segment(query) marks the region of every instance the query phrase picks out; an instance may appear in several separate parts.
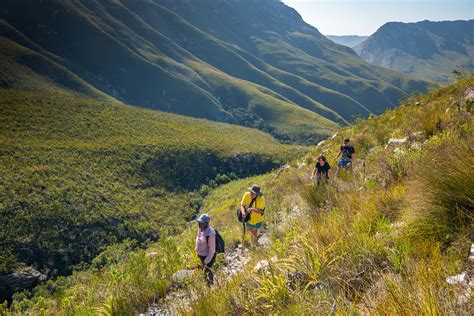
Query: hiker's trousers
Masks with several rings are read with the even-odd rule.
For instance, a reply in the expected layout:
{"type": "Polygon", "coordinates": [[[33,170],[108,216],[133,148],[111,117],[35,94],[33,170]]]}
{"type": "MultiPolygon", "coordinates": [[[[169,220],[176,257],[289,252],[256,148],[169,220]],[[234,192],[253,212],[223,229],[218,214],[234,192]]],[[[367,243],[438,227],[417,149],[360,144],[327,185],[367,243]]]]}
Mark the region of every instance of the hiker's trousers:
{"type": "Polygon", "coordinates": [[[216,253],[209,263],[206,265],[204,265],[204,260],[205,262],[206,256],[199,256],[201,262],[204,266],[204,275],[206,280],[209,285],[213,284],[214,278],[214,272],[212,268],[215,262],[216,257],[217,253],[216,253]]]}

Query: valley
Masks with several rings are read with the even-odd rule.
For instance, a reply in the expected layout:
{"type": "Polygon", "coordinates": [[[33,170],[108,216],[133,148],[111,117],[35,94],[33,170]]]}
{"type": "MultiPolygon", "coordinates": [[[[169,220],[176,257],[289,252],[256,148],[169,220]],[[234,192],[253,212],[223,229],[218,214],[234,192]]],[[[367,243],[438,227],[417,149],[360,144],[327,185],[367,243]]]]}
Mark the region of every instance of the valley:
{"type": "Polygon", "coordinates": [[[472,74],[472,21],[388,23],[368,38],[353,36],[329,39],[303,20],[299,13],[280,0],[4,0],[0,5],[0,277],[0,315],[84,315],[191,314],[195,315],[276,314],[467,314],[472,308],[472,280],[474,264],[465,251],[473,241],[472,152],[474,78],[472,74]],[[214,265],[217,283],[209,287],[203,281],[195,249],[196,225],[192,220],[207,212],[227,244],[225,254],[219,254],[214,265]],[[256,247],[243,247],[241,225],[234,217],[243,193],[253,184],[261,184],[266,201],[263,226],[256,247]],[[342,169],[340,177],[331,176],[326,186],[316,186],[310,178],[317,156],[324,154],[334,173],[338,149],[348,136],[357,150],[353,173],[342,169]],[[188,277],[176,282],[177,271],[188,277]],[[462,274],[468,278],[450,282],[462,274]]]}

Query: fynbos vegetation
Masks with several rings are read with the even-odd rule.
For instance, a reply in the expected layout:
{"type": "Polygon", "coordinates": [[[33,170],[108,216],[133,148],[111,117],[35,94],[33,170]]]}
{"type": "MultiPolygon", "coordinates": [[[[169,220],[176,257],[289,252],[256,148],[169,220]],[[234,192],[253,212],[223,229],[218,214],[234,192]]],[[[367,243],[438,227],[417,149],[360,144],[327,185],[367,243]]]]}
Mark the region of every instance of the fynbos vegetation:
{"type": "Polygon", "coordinates": [[[446,278],[472,268],[466,258],[472,239],[473,212],[472,141],[473,137],[471,101],[464,100],[465,91],[474,85],[473,77],[464,77],[457,83],[425,95],[407,99],[401,107],[365,121],[361,121],[315,149],[314,153],[325,152],[327,157],[334,157],[344,137],[349,137],[359,151],[353,174],[345,174],[322,190],[308,184],[307,177],[314,162],[311,156],[291,165],[282,172],[232,182],[217,188],[205,198],[203,206],[213,217],[213,223],[222,233],[231,252],[238,240],[240,226],[235,219],[234,209],[243,190],[253,182],[261,183],[268,201],[265,237],[268,241],[246,257],[246,265],[228,281],[226,271],[227,259],[219,257],[217,265],[218,277],[217,287],[209,288],[196,281],[185,284],[184,297],[176,296],[173,302],[163,299],[166,293],[172,291],[170,276],[177,270],[191,266],[198,261],[193,255],[194,227],[150,246],[146,253],[142,250],[131,252],[124,247],[112,247],[94,260],[94,268],[38,287],[30,294],[17,295],[8,311],[14,314],[31,313],[62,314],[93,313],[130,314],[145,311],[151,301],[172,305],[176,312],[199,314],[273,313],[290,314],[366,313],[385,314],[468,314],[473,305],[466,284],[449,284],[446,278]],[[411,135],[398,149],[386,145],[390,138],[402,138],[411,135]],[[267,259],[267,264],[254,268],[261,259],[267,259]],[[459,108],[451,106],[454,100],[461,102],[459,108]],[[158,256],[145,256],[156,252],[158,256]],[[441,168],[443,172],[432,174],[441,168]]]}
{"type": "Polygon", "coordinates": [[[131,107],[112,101],[96,101],[78,97],[62,92],[39,93],[5,89],[0,91],[0,158],[0,212],[3,216],[0,231],[0,270],[2,301],[14,292],[32,285],[40,279],[71,273],[75,269],[84,269],[106,246],[132,239],[135,246],[143,246],[164,236],[176,234],[201,206],[203,197],[214,187],[242,177],[270,171],[291,158],[304,152],[305,148],[294,146],[283,146],[267,134],[246,128],[217,123],[131,107]]]}

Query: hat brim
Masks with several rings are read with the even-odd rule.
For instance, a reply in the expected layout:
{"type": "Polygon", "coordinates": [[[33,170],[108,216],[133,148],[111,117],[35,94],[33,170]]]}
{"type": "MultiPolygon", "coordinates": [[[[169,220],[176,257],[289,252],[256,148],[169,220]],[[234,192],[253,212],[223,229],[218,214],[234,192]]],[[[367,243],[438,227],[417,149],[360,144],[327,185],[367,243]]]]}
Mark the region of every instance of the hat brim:
{"type": "Polygon", "coordinates": [[[253,190],[251,189],[253,188],[248,188],[248,189],[250,192],[255,194],[259,196],[263,194],[261,191],[259,192],[258,193],[253,190]]]}

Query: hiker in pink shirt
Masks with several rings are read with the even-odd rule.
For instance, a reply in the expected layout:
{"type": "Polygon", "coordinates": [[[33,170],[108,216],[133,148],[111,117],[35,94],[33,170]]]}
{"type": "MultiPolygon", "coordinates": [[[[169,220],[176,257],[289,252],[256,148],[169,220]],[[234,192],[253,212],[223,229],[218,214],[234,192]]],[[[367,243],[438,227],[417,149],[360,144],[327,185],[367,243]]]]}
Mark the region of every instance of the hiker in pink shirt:
{"type": "Polygon", "coordinates": [[[196,221],[199,226],[196,239],[196,243],[195,250],[199,257],[201,261],[206,279],[209,285],[213,284],[214,274],[212,267],[215,261],[216,257],[216,232],[214,228],[210,225],[210,216],[206,214],[202,214],[196,221]]]}

